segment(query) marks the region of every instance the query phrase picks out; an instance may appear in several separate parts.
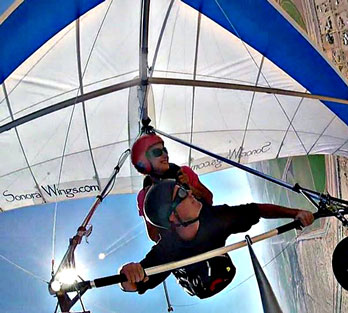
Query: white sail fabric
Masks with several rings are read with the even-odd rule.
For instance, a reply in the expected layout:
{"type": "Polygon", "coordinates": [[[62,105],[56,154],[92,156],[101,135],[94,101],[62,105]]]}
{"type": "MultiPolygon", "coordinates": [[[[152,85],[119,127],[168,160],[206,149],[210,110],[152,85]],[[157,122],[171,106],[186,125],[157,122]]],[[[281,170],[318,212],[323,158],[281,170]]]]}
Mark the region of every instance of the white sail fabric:
{"type": "MultiPolygon", "coordinates": [[[[348,155],[348,126],[319,100],[291,96],[232,89],[197,87],[193,83],[186,86],[176,86],[168,84],[151,84],[151,125],[158,129],[220,155],[243,163],[247,163],[287,156],[314,154],[327,154],[348,155]]],[[[139,125],[129,115],[129,111],[140,116],[133,86],[109,93],[94,95],[91,99],[32,120],[0,134],[1,149],[0,160],[0,207],[2,211],[30,205],[96,195],[105,184],[123,151],[129,148],[134,136],[129,137],[129,129],[138,129],[139,125]],[[87,113],[84,118],[83,104],[87,113]]],[[[0,91],[0,126],[19,118],[69,99],[74,99],[83,94],[101,90],[139,77],[140,0],[105,1],[83,16],[78,24],[74,22],[50,40],[6,79],[0,91]],[[81,91],[79,79],[84,83],[81,91]],[[82,69],[79,77],[79,61],[82,69]]],[[[175,1],[166,20],[170,1],[152,0],[150,9],[148,62],[152,78],[182,79],[283,89],[306,93],[305,88],[252,48],[211,20],[180,1],[175,1]]],[[[199,175],[227,167],[220,162],[167,139],[166,143],[172,163],[190,165],[199,175]]],[[[113,193],[131,193],[138,191],[142,179],[127,160],[119,173],[113,193]]]]}

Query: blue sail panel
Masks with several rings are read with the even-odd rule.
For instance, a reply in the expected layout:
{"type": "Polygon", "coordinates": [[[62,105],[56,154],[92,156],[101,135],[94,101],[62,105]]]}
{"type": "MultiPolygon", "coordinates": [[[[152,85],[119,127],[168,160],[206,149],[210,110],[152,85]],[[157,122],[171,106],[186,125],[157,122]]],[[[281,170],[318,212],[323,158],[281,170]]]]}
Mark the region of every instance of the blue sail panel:
{"type": "MultiPolygon", "coordinates": [[[[182,0],[187,4],[198,10],[205,15],[235,35],[241,38],[245,42],[261,53],[298,82],[310,92],[316,94],[344,99],[348,99],[348,90],[347,85],[343,78],[313,45],[274,7],[267,0],[247,0],[239,1],[221,0],[217,1],[211,0],[182,0]]],[[[348,125],[348,105],[330,102],[323,102],[330,109],[348,125]]]]}
{"type": "Polygon", "coordinates": [[[48,40],[66,26],[97,5],[104,1],[104,0],[44,0],[25,0],[0,26],[0,84],[25,60],[48,40]]]}

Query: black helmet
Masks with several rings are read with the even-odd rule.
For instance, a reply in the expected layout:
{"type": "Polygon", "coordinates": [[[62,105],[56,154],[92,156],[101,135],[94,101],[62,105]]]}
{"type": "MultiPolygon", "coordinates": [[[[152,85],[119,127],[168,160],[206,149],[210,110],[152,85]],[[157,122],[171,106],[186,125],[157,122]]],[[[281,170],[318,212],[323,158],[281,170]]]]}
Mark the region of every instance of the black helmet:
{"type": "Polygon", "coordinates": [[[168,229],[172,226],[169,218],[173,211],[179,223],[172,225],[175,226],[181,226],[186,227],[194,223],[199,220],[199,214],[197,217],[187,221],[182,221],[179,215],[176,210],[176,208],[189,194],[190,187],[186,184],[178,184],[175,180],[171,179],[165,179],[151,187],[146,196],[145,200],[144,211],[146,220],[155,226],[164,229],[168,229]],[[178,189],[174,199],[172,199],[174,189],[175,185],[178,185],[178,189]]]}
{"type": "Polygon", "coordinates": [[[332,265],[334,274],[336,278],[339,283],[344,289],[348,290],[348,266],[347,262],[348,258],[348,237],[347,237],[340,241],[340,242],[336,247],[333,253],[332,260],[332,265]]]}
{"type": "Polygon", "coordinates": [[[174,209],[172,202],[172,197],[175,185],[178,183],[173,179],[166,179],[152,186],[147,193],[145,198],[144,207],[144,211],[146,220],[155,226],[164,229],[170,229],[170,225],[169,218],[174,209]]]}

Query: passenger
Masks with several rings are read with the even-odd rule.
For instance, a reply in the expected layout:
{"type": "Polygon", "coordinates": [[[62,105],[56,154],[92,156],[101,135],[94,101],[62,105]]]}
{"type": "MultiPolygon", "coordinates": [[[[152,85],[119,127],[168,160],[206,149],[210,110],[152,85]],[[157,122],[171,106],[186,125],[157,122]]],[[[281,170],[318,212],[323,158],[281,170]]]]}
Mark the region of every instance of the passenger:
{"type": "MultiPolygon", "coordinates": [[[[154,182],[158,182],[162,179],[174,178],[181,184],[186,184],[192,191],[196,198],[211,205],[213,201],[213,195],[200,181],[197,174],[195,174],[191,168],[187,166],[180,167],[173,163],[169,163],[168,151],[164,146],[163,139],[156,134],[152,133],[143,135],[133,144],[131,151],[131,159],[132,163],[139,172],[146,175],[143,182],[143,187],[138,194],[137,199],[138,209],[139,215],[144,217],[143,210],[143,205],[145,196],[148,190],[154,182]]],[[[147,232],[151,240],[155,242],[159,241],[159,233],[156,227],[149,223],[145,220],[147,232]]]]}

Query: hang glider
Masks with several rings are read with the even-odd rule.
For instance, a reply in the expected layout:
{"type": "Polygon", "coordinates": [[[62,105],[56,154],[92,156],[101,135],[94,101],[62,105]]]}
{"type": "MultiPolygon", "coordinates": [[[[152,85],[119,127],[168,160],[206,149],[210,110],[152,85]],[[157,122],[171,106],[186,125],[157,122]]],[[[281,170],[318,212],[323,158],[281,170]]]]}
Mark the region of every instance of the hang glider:
{"type": "MultiPolygon", "coordinates": [[[[154,127],[242,164],[280,157],[311,154],[327,154],[348,155],[347,86],[345,80],[289,19],[274,1],[172,1],[152,0],[149,7],[149,15],[141,30],[141,2],[107,1],[97,5],[100,1],[50,1],[34,1],[26,0],[4,20],[0,27],[0,38],[6,38],[0,48],[0,66],[2,87],[0,91],[0,136],[2,144],[0,179],[0,207],[3,211],[25,206],[98,195],[117,159],[130,145],[139,132],[140,111],[146,95],[147,110],[154,127]]],[[[188,164],[199,174],[226,168],[221,162],[173,142],[167,142],[171,157],[177,164],[188,164]]],[[[138,190],[141,179],[127,161],[119,175],[119,181],[112,193],[130,193],[138,190]]]]}
{"type": "MultiPolygon", "coordinates": [[[[25,0],[17,2],[2,18],[0,28],[1,45],[0,50],[0,138],[3,148],[0,157],[0,210],[5,211],[26,206],[97,195],[107,183],[107,179],[119,156],[126,151],[139,133],[143,117],[150,117],[153,127],[239,164],[297,155],[320,154],[348,155],[348,106],[346,81],[298,28],[289,19],[275,1],[229,1],[225,0],[177,1],[164,0],[141,1],[59,1],[25,0]]],[[[200,174],[228,167],[218,157],[205,155],[191,147],[168,140],[167,145],[172,159],[179,164],[187,164],[200,174]]],[[[126,160],[112,193],[130,193],[139,190],[141,178],[126,160]]]]}

